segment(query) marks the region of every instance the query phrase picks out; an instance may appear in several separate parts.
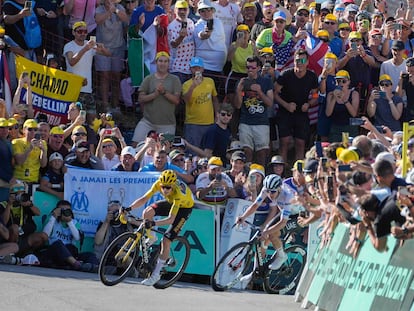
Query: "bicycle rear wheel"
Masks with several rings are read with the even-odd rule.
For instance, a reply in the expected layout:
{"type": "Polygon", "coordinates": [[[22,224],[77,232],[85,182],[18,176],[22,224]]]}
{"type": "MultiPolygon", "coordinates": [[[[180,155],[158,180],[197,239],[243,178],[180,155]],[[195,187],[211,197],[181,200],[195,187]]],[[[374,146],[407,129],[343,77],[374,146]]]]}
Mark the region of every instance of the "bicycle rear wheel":
{"type": "Polygon", "coordinates": [[[288,257],[285,263],[277,270],[271,270],[269,269],[265,278],[263,285],[265,291],[270,294],[293,294],[298,284],[303,270],[306,262],[306,249],[299,245],[295,245],[286,249],[285,252],[288,257]]]}
{"type": "Polygon", "coordinates": [[[252,269],[253,265],[253,256],[252,245],[247,242],[241,242],[241,243],[234,245],[230,250],[226,252],[220,260],[215,269],[212,276],[211,280],[212,288],[216,291],[224,291],[229,289],[236,285],[240,281],[241,277],[245,275],[252,269]]]}
{"type": "Polygon", "coordinates": [[[128,276],[134,277],[138,277],[138,273],[134,265],[137,259],[139,251],[139,242],[135,246],[136,234],[129,232],[125,232],[112,241],[103,254],[100,262],[98,271],[101,282],[108,286],[112,286],[118,284],[128,276]]]}
{"type": "Polygon", "coordinates": [[[161,279],[154,286],[155,288],[160,289],[164,289],[172,285],[177,281],[178,281],[184,272],[189,260],[190,256],[190,246],[187,239],[181,236],[177,236],[171,243],[170,250],[170,254],[165,266],[161,269],[161,279]]]}

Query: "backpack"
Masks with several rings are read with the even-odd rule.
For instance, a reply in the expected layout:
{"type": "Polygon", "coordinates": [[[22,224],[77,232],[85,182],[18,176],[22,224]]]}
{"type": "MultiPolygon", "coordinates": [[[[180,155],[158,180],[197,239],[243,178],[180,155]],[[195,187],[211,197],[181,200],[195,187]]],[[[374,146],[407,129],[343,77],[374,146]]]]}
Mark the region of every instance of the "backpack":
{"type": "MultiPolygon", "coordinates": [[[[23,21],[24,23],[25,33],[23,33],[19,27],[15,24],[14,25],[20,34],[24,39],[26,44],[29,49],[33,49],[41,46],[42,42],[41,29],[34,11],[30,16],[24,17],[23,21]]],[[[14,2],[10,1],[5,1],[4,5],[8,3],[20,10],[24,9],[22,6],[14,2]]],[[[35,6],[35,1],[32,1],[32,11],[35,6]]]]}

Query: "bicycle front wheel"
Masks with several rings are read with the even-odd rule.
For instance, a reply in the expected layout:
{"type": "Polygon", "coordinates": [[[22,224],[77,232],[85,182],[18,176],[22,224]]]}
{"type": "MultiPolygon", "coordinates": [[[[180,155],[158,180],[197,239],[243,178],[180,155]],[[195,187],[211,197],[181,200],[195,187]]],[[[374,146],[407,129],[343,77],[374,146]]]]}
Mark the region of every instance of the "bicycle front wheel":
{"type": "Polygon", "coordinates": [[[166,265],[162,268],[161,273],[161,279],[154,286],[155,288],[160,289],[164,289],[172,285],[179,280],[184,272],[189,260],[190,256],[190,246],[187,239],[181,236],[177,236],[173,241],[171,241],[169,258],[167,260],[166,265]]]}
{"type": "Polygon", "coordinates": [[[243,276],[250,272],[253,266],[253,255],[252,246],[247,242],[241,242],[241,243],[234,245],[230,250],[226,252],[220,260],[215,269],[213,273],[211,281],[212,287],[215,291],[224,291],[229,289],[236,285],[240,280],[243,276]]]}
{"type": "Polygon", "coordinates": [[[104,252],[100,262],[98,271],[101,282],[108,286],[112,286],[118,284],[128,276],[134,277],[138,277],[138,273],[134,265],[137,259],[139,251],[139,241],[136,243],[137,235],[131,232],[125,232],[113,240],[104,252]]]}
{"type": "Polygon", "coordinates": [[[263,285],[265,291],[270,294],[293,294],[298,284],[303,270],[306,262],[306,249],[299,245],[295,245],[286,249],[285,252],[288,258],[284,264],[277,270],[271,270],[269,269],[265,278],[263,285]]]}

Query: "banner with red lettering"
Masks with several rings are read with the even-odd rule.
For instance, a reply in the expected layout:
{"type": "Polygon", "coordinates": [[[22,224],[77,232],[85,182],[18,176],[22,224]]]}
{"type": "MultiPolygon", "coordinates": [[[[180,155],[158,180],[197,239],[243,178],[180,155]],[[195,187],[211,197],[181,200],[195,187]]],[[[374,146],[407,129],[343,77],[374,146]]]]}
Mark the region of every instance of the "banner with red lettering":
{"type": "MultiPolygon", "coordinates": [[[[54,125],[58,125],[68,123],[67,114],[68,108],[71,102],[77,102],[84,78],[80,76],[69,73],[33,62],[21,56],[16,56],[16,72],[18,77],[24,72],[28,72],[30,79],[30,84],[32,91],[32,103],[35,113],[35,119],[40,114],[46,114],[49,124],[54,125]]],[[[25,97],[27,92],[22,92],[21,102],[26,103],[25,97]]]]}

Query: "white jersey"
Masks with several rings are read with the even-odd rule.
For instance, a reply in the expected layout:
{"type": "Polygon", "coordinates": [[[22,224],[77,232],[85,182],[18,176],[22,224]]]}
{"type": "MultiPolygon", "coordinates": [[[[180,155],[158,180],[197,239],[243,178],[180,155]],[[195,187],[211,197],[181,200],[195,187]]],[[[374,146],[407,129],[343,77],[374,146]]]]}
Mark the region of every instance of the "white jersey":
{"type": "Polygon", "coordinates": [[[281,218],[285,219],[289,219],[289,217],[291,214],[291,205],[290,203],[294,196],[292,196],[290,191],[282,184],[280,194],[273,201],[270,196],[270,191],[264,188],[262,188],[256,199],[254,203],[259,205],[259,206],[266,200],[267,200],[270,207],[278,206],[281,212],[281,218]]]}

